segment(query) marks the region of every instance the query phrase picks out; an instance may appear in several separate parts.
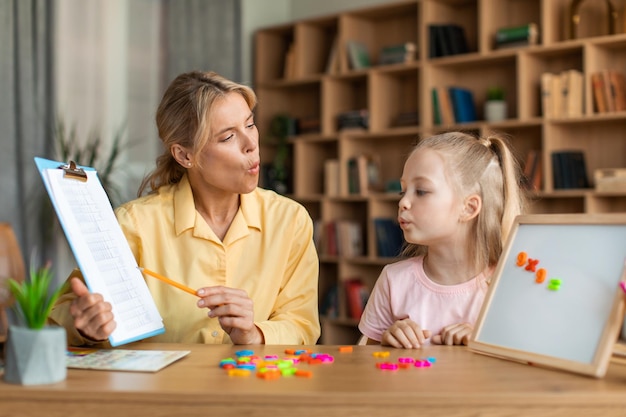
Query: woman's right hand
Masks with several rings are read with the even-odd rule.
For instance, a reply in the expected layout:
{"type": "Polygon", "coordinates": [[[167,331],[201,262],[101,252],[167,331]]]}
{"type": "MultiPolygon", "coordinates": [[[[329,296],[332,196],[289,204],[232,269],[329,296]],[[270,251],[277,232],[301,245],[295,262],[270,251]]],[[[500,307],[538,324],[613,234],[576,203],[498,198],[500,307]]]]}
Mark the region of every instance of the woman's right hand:
{"type": "Polygon", "coordinates": [[[103,341],[107,339],[116,327],[111,304],[105,301],[101,294],[94,293],[90,293],[85,284],[78,278],[71,278],[70,283],[72,290],[77,297],[72,302],[70,308],[70,313],[74,319],[74,326],[82,335],[94,341],[103,341]]]}
{"type": "Polygon", "coordinates": [[[431,335],[430,330],[423,330],[418,324],[407,318],[402,320],[397,321],[382,334],[381,345],[388,345],[397,348],[403,348],[407,349],[416,348],[420,348],[431,335]]]}

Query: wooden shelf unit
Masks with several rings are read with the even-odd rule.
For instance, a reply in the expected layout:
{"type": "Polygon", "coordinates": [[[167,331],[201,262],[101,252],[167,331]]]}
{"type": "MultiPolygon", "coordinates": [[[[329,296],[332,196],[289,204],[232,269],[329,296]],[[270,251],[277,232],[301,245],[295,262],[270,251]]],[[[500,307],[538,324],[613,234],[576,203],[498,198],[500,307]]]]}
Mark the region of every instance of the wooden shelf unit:
{"type": "Polygon", "coordinates": [[[375,154],[381,161],[380,174],[384,182],[399,179],[406,155],[418,138],[449,130],[461,130],[481,134],[496,131],[508,134],[522,165],[529,149],[540,150],[543,169],[541,190],[532,193],[532,213],[626,212],[626,193],[602,193],[589,189],[554,190],[553,184],[551,152],[580,148],[585,154],[587,174],[592,181],[595,169],[626,167],[626,112],[596,114],[594,110],[590,73],[605,69],[626,70],[626,36],[622,22],[626,0],[611,0],[619,13],[617,34],[609,35],[603,27],[604,2],[588,1],[581,4],[581,15],[595,16],[581,19],[578,39],[567,40],[569,0],[412,0],[338,13],[331,16],[307,19],[259,30],[255,36],[255,87],[259,100],[256,119],[261,135],[262,159],[271,162],[276,150],[275,146],[264,143],[271,120],[281,113],[296,118],[320,118],[320,132],[293,136],[289,140],[293,188],[290,196],[305,205],[313,219],[358,221],[364,233],[365,254],[358,257],[327,256],[321,253],[320,298],[333,286],[339,287],[337,317],[322,317],[322,343],[354,343],[358,336],[357,319],[350,319],[342,282],[358,276],[371,288],[384,265],[395,259],[377,257],[373,219],[379,217],[396,218],[398,193],[371,193],[359,197],[348,193],[348,159],[364,152],[375,154]],[[541,73],[562,71],[575,68],[584,74],[584,108],[582,117],[549,119],[542,117],[540,83],[541,73]],[[434,125],[431,91],[435,86],[462,86],[472,91],[479,121],[446,126],[434,125]],[[376,63],[380,47],[412,41],[417,45],[417,57],[411,62],[351,70],[345,46],[350,39],[366,44],[372,62],[376,63]],[[463,26],[470,53],[429,59],[428,24],[454,23],[463,26]],[[539,25],[540,39],[538,45],[495,50],[493,40],[497,28],[524,24],[533,21],[539,25]],[[482,110],[488,87],[496,84],[505,88],[509,119],[496,123],[484,122],[482,110]],[[362,108],[369,110],[369,128],[364,130],[337,130],[337,114],[362,108]],[[340,168],[338,196],[326,195],[324,188],[324,163],[330,159],[338,159],[340,168]],[[420,124],[393,128],[393,119],[402,112],[418,112],[420,124]],[[326,73],[327,63],[334,44],[338,54],[339,68],[335,73],[326,73]],[[293,51],[291,75],[284,77],[285,60],[291,47],[293,51]]]}

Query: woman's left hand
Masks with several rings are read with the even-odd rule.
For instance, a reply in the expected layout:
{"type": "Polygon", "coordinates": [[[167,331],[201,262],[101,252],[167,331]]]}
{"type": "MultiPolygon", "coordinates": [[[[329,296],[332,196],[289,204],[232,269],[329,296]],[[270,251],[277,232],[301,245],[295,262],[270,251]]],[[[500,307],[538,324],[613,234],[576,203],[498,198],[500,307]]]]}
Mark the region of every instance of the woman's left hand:
{"type": "Polygon", "coordinates": [[[263,344],[264,340],[262,332],[254,323],[253,302],[244,290],[231,288],[222,286],[215,286],[213,287],[206,287],[198,289],[197,293],[201,298],[197,303],[198,307],[209,309],[208,317],[217,317],[222,328],[230,337],[234,344],[263,344]]]}
{"type": "Polygon", "coordinates": [[[467,345],[472,332],[474,328],[468,323],[458,323],[444,327],[440,334],[432,336],[431,341],[432,344],[447,345],[467,345]]]}

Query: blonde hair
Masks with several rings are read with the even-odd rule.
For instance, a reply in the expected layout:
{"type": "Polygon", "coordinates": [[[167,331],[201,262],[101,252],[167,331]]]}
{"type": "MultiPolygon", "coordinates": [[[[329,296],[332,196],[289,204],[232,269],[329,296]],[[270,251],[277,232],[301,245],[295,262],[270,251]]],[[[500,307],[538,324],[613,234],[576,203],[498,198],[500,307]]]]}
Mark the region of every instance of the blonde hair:
{"type": "Polygon", "coordinates": [[[250,87],[233,82],[213,72],[192,71],[177,76],[166,89],[156,113],[156,121],[159,137],[163,144],[164,149],[162,154],[156,159],[156,168],[143,179],[137,194],[140,197],[147,188],[152,192],[156,192],[163,185],[178,183],[185,173],[185,169],[175,160],[171,153],[171,146],[178,144],[190,150],[195,159],[199,161],[198,155],[202,150],[208,141],[210,129],[208,117],[217,100],[232,92],[240,93],[252,111],[256,105],[257,101],[256,95],[250,87]]]}
{"type": "MultiPolygon", "coordinates": [[[[504,244],[511,230],[515,217],[524,212],[526,203],[524,194],[520,186],[520,170],[516,159],[505,137],[496,134],[478,138],[462,132],[449,132],[430,137],[420,141],[413,149],[412,153],[419,149],[428,148],[436,151],[443,155],[446,165],[446,169],[459,195],[464,196],[476,193],[483,199],[481,209],[471,227],[469,245],[470,254],[476,265],[482,267],[495,266],[502,252],[504,244]]],[[[427,254],[427,247],[414,244],[406,244],[402,254],[410,257],[427,254]]]]}

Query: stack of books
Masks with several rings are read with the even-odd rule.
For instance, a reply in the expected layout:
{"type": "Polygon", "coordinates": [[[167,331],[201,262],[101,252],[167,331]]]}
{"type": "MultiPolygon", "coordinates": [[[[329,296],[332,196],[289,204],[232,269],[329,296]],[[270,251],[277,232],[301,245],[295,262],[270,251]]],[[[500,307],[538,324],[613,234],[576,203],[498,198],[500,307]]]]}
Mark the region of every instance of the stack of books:
{"type": "Polygon", "coordinates": [[[405,42],[405,43],[390,45],[382,47],[379,54],[378,61],[378,65],[388,65],[400,63],[406,63],[414,61],[416,57],[417,45],[413,42],[405,42]]]}
{"type": "Polygon", "coordinates": [[[497,30],[495,36],[494,43],[495,49],[510,47],[514,47],[534,45],[538,44],[539,38],[539,32],[537,24],[533,23],[529,23],[524,25],[504,27],[497,30]]]}

